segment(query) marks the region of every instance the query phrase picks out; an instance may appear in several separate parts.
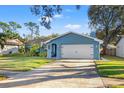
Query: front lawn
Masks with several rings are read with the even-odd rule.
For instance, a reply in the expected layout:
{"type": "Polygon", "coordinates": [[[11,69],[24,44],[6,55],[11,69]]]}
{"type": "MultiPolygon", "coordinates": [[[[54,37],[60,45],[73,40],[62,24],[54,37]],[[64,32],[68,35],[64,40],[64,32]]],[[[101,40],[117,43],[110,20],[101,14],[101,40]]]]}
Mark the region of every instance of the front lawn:
{"type": "MultiPolygon", "coordinates": [[[[108,61],[96,61],[96,65],[98,70],[98,72],[101,77],[105,77],[119,79],[124,79],[124,58],[121,58],[113,56],[103,56],[104,58],[110,60],[108,61]]],[[[114,87],[124,87],[123,85],[121,86],[111,86],[114,87]]]]}
{"type": "Polygon", "coordinates": [[[3,80],[7,79],[7,77],[3,75],[0,75],[0,81],[3,80]]]}
{"type": "Polygon", "coordinates": [[[50,60],[45,58],[37,57],[30,57],[18,56],[14,56],[12,57],[0,57],[0,70],[4,70],[15,71],[28,71],[41,66],[47,63],[53,62],[55,60],[50,60]]]}
{"type": "Polygon", "coordinates": [[[124,88],[124,86],[112,86],[112,88],[124,88]]]}

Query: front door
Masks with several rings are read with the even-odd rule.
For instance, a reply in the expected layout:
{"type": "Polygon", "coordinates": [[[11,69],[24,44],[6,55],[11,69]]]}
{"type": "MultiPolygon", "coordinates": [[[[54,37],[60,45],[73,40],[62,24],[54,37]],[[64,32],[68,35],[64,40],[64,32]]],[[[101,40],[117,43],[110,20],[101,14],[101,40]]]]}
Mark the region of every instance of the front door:
{"type": "Polygon", "coordinates": [[[52,52],[51,50],[52,57],[56,57],[57,55],[57,45],[56,44],[52,44],[52,52]]]}

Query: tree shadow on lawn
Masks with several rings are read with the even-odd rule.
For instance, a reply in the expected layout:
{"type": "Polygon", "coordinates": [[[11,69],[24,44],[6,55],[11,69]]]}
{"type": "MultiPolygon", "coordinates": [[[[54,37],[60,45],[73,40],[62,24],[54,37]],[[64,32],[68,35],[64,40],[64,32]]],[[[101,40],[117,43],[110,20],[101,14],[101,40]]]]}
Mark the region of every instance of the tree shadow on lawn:
{"type": "Polygon", "coordinates": [[[97,69],[98,67],[98,73],[101,75],[99,76],[110,77],[123,78],[124,78],[124,71],[124,67],[122,63],[122,65],[118,65],[115,64],[111,65],[98,65],[97,69]],[[123,76],[119,77],[120,76],[116,77],[118,75],[123,75],[123,76]],[[112,75],[113,75],[113,76],[112,77],[112,75]]]}
{"type": "MultiPolygon", "coordinates": [[[[31,77],[33,78],[34,76],[34,79],[20,80],[23,78],[16,79],[16,78],[7,82],[8,83],[0,83],[0,87],[3,88],[15,87],[19,87],[20,85],[20,87],[26,85],[35,84],[39,83],[44,82],[55,80],[68,79],[76,78],[80,79],[84,78],[89,79],[97,78],[99,77],[97,73],[96,72],[95,67],[94,69],[88,68],[86,69],[66,69],[50,70],[44,70],[46,71],[42,70],[40,72],[40,70],[33,74],[34,73],[30,73],[29,75],[25,73],[25,76],[26,74],[29,78],[31,77]],[[66,72],[64,73],[69,72],[73,72],[73,71],[76,73],[72,74],[61,75],[61,73],[66,72]],[[38,73],[47,73],[47,72],[51,74],[43,75],[39,75],[39,76],[38,78],[38,73]],[[54,75],[54,72],[57,73],[59,72],[59,75],[55,76],[57,75],[54,75]],[[16,81],[17,80],[19,81],[16,81]]],[[[23,79],[25,79],[24,76],[23,79]]],[[[82,83],[83,85],[83,82],[82,83]]]]}
{"type": "Polygon", "coordinates": [[[15,59],[9,57],[3,58],[5,57],[1,58],[0,59],[0,64],[1,62],[5,62],[8,61],[6,62],[11,61],[15,61],[15,59]]]}
{"type": "MultiPolygon", "coordinates": [[[[41,64],[39,63],[40,59],[33,59],[29,57],[29,58],[28,57],[20,58],[19,57],[16,58],[16,57],[10,57],[10,58],[7,57],[7,58],[2,58],[2,59],[0,59],[0,64],[7,63],[7,64],[11,64],[13,62],[13,65],[14,63],[24,63],[24,62],[27,63],[27,62],[35,62],[35,63],[41,64]],[[39,61],[36,60],[39,60],[39,61]]],[[[42,60],[42,59],[41,60],[42,60]]]]}
{"type": "MultiPolygon", "coordinates": [[[[10,60],[14,61],[23,60],[21,61],[26,60],[30,60],[34,59],[38,60],[36,59],[40,60],[40,57],[24,57],[20,56],[22,57],[16,56],[18,57],[2,57],[1,56],[0,61],[5,61],[3,60],[7,61],[10,60]]],[[[42,57],[42,59],[43,59],[43,58],[42,57]]],[[[44,59],[45,59],[45,58],[44,57],[44,59]]]]}
{"type": "Polygon", "coordinates": [[[21,61],[22,62],[28,60],[32,60],[30,59],[21,58],[11,57],[6,57],[4,58],[0,58],[0,63],[2,63],[7,62],[5,63],[10,62],[20,62],[21,61]]]}

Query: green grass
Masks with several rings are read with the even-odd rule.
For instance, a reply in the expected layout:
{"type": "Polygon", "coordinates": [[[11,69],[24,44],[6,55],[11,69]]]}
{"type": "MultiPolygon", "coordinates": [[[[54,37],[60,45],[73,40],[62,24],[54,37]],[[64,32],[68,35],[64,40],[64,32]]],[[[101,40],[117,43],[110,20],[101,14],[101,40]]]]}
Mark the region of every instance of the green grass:
{"type": "Polygon", "coordinates": [[[116,78],[120,78],[124,79],[124,59],[122,58],[111,56],[105,56],[103,57],[107,59],[111,61],[96,61],[97,66],[98,70],[98,73],[101,75],[99,76],[107,77],[116,78]]]}
{"type": "Polygon", "coordinates": [[[3,75],[0,75],[0,81],[3,80],[7,79],[7,77],[3,75]]]}
{"type": "Polygon", "coordinates": [[[14,56],[10,57],[0,57],[0,70],[4,70],[15,71],[27,71],[31,70],[35,68],[37,68],[45,64],[52,62],[54,62],[54,60],[50,60],[45,58],[37,57],[31,57],[17,56],[14,56]]]}
{"type": "Polygon", "coordinates": [[[112,86],[112,88],[124,88],[124,86],[112,86]]]}

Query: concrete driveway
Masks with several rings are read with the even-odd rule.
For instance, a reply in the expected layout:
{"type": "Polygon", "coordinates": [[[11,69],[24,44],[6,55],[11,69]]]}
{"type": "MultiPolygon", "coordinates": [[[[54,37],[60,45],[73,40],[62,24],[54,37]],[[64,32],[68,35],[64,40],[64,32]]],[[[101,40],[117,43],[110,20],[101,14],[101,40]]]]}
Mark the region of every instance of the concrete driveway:
{"type": "Polygon", "coordinates": [[[93,61],[83,61],[79,60],[71,61],[65,60],[67,61],[62,60],[64,61],[60,61],[46,65],[38,69],[35,69],[35,70],[22,73],[11,76],[8,80],[0,81],[0,87],[3,88],[17,87],[24,88],[95,88],[99,87],[100,88],[104,87],[103,83],[101,79],[98,75],[96,71],[95,64],[93,61]]]}

